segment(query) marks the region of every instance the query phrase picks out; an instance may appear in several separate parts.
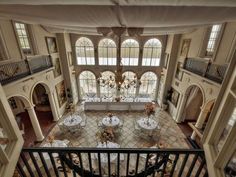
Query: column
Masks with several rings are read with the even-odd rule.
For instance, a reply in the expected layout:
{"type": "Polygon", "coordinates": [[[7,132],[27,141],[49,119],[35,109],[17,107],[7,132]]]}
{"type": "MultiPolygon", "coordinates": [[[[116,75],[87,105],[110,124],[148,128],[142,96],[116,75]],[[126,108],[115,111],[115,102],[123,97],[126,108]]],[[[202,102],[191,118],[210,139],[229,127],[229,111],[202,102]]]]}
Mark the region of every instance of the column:
{"type": "MultiPolygon", "coordinates": [[[[209,110],[205,109],[203,110],[201,107],[201,111],[198,117],[197,121],[195,125],[196,128],[201,129],[205,121],[206,115],[208,114],[209,110]]],[[[195,140],[196,138],[197,133],[194,131],[193,132],[191,136],[191,139],[195,140]]]]}
{"type": "Polygon", "coordinates": [[[54,99],[54,93],[53,95],[54,90],[53,89],[52,93],[48,92],[47,93],[49,100],[52,113],[53,117],[53,121],[58,121],[59,119],[59,117],[57,113],[56,105],[54,99]]]}
{"type": "Polygon", "coordinates": [[[138,98],[139,94],[140,86],[140,78],[137,77],[136,89],[135,98],[138,98]]]}
{"type": "Polygon", "coordinates": [[[39,123],[34,109],[34,106],[31,106],[26,108],[28,112],[33,128],[36,135],[37,142],[38,141],[43,141],[44,137],[39,123]]]}
{"type": "Polygon", "coordinates": [[[185,107],[185,104],[187,100],[188,96],[188,94],[183,94],[181,104],[180,103],[178,115],[176,119],[176,122],[179,123],[182,121],[182,117],[183,111],[185,107]]]}

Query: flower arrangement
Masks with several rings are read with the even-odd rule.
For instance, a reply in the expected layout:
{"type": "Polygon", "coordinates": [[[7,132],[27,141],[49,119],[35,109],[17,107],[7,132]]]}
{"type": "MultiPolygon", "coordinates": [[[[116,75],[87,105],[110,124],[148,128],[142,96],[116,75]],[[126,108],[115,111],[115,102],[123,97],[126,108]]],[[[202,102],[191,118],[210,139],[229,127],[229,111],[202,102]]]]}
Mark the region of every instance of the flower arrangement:
{"type": "Polygon", "coordinates": [[[108,141],[112,141],[114,138],[114,133],[112,128],[107,128],[101,131],[97,132],[96,136],[100,141],[102,143],[107,143],[108,141]]]}
{"type": "Polygon", "coordinates": [[[146,105],[145,103],[145,111],[148,117],[150,117],[150,116],[155,114],[155,104],[151,103],[147,103],[146,105]]]}
{"type": "Polygon", "coordinates": [[[55,138],[54,136],[50,135],[48,138],[48,142],[51,144],[54,142],[55,138]]]}
{"type": "Polygon", "coordinates": [[[107,115],[109,118],[113,117],[113,114],[109,112],[107,115]]]}

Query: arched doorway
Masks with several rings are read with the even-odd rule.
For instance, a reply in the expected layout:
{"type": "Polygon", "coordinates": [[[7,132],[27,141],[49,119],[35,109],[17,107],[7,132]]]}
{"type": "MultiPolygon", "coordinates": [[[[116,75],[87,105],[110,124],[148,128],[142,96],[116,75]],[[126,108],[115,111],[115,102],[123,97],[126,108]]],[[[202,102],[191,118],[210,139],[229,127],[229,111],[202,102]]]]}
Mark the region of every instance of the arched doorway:
{"type": "Polygon", "coordinates": [[[52,98],[50,101],[49,96],[49,88],[44,84],[39,83],[33,87],[32,96],[32,98],[31,98],[34,105],[34,109],[36,113],[37,117],[38,120],[44,136],[45,136],[49,133],[56,123],[54,121],[54,116],[52,111],[52,107],[56,105],[52,104],[52,98]]]}
{"type": "Polygon", "coordinates": [[[187,98],[185,102],[183,111],[182,116],[182,120],[183,122],[187,122],[189,121],[193,122],[197,121],[198,118],[201,111],[201,108],[203,104],[203,94],[200,88],[196,85],[191,85],[186,91],[185,95],[187,98]]]}
{"type": "Polygon", "coordinates": [[[39,124],[33,108],[32,104],[30,104],[29,100],[23,96],[17,95],[16,95],[8,98],[8,101],[13,113],[15,116],[17,123],[22,134],[24,139],[24,146],[27,147],[33,146],[35,141],[42,141],[44,138],[39,124]]]}

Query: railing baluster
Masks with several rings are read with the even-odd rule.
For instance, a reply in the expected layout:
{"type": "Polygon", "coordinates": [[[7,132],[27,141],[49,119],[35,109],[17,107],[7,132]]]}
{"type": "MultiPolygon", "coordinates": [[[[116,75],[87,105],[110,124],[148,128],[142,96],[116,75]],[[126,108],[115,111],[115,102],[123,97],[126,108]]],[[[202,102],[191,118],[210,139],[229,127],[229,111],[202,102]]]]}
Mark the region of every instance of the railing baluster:
{"type": "Polygon", "coordinates": [[[49,156],[54,170],[56,177],[60,177],[59,176],[58,170],[55,163],[54,158],[51,152],[50,154],[49,152],[49,156]]]}
{"type": "Polygon", "coordinates": [[[117,158],[117,177],[121,176],[120,175],[120,153],[118,151],[117,158]]]}
{"type": "Polygon", "coordinates": [[[98,158],[99,172],[99,176],[102,177],[102,171],[101,166],[101,162],[100,151],[98,154],[98,158]]]}
{"type": "MultiPolygon", "coordinates": [[[[51,177],[51,175],[48,169],[47,165],[45,161],[44,156],[42,153],[43,152],[38,152],[39,154],[39,156],[43,165],[43,166],[48,177],[51,177]]],[[[45,154],[47,153],[45,152],[44,152],[45,154]]]]}
{"type": "Polygon", "coordinates": [[[135,171],[135,175],[136,177],[138,172],[139,160],[140,154],[138,152],[137,155],[136,164],[135,171]]]}
{"type": "Polygon", "coordinates": [[[195,165],[198,158],[198,154],[197,153],[194,157],[194,158],[189,169],[186,177],[190,177],[193,169],[195,165]]]}
{"type": "Polygon", "coordinates": [[[79,157],[80,165],[82,172],[82,177],[84,177],[84,172],[83,163],[81,155],[81,153],[77,153],[78,157],[79,157]]]}
{"type": "Polygon", "coordinates": [[[92,177],[93,177],[93,170],[92,166],[91,153],[88,153],[89,165],[90,170],[92,174],[92,177]]]}
{"type": "Polygon", "coordinates": [[[175,158],[173,162],[172,168],[170,173],[170,177],[172,177],[174,173],[175,169],[176,166],[179,158],[179,154],[177,154],[176,153],[175,158]]]}
{"type": "Polygon", "coordinates": [[[62,152],[58,152],[59,157],[61,164],[64,176],[67,177],[68,177],[66,168],[64,163],[62,159],[60,153],[62,152]]]}
{"type": "MultiPolygon", "coordinates": [[[[169,159],[169,155],[168,153],[167,157],[163,157],[167,159],[166,160],[164,163],[162,171],[161,177],[165,177],[164,176],[166,169],[167,164],[169,159]]],[[[166,155],[165,153],[164,155],[166,155]]]]}
{"type": "MultiPolygon", "coordinates": [[[[157,166],[160,154],[158,153],[156,153],[156,155],[155,166],[157,166]]],[[[154,167],[153,176],[154,177],[155,177],[155,175],[156,171],[154,167]]]]}
{"type": "Polygon", "coordinates": [[[201,163],[195,175],[195,177],[199,177],[202,170],[204,166],[206,161],[205,162],[205,158],[203,159],[202,159],[201,163]]]}
{"type": "Polygon", "coordinates": [[[35,176],[31,168],[31,167],[28,162],[24,154],[25,153],[21,153],[20,155],[22,160],[26,167],[31,177],[34,177],[35,176]]]}
{"type": "Polygon", "coordinates": [[[43,176],[37,162],[32,152],[29,152],[30,157],[38,174],[40,176],[38,177],[43,177],[43,176]]]}
{"type": "Polygon", "coordinates": [[[127,156],[127,161],[126,172],[126,176],[128,176],[129,172],[129,165],[130,157],[130,153],[128,153],[127,156]]]}
{"type": "Polygon", "coordinates": [[[19,161],[17,164],[18,173],[19,172],[21,176],[22,177],[27,177],[19,161]]]}
{"type": "Polygon", "coordinates": [[[144,177],[147,175],[147,169],[149,157],[149,153],[147,153],[145,165],[145,172],[144,177]]]}
{"type": "Polygon", "coordinates": [[[189,154],[186,154],[183,162],[182,163],[178,176],[179,177],[181,177],[182,174],[184,169],[189,156],[189,154]]]}
{"type": "Polygon", "coordinates": [[[111,176],[111,172],[110,159],[110,153],[108,151],[107,155],[108,159],[108,176],[110,177],[111,176]]]}
{"type": "MultiPolygon", "coordinates": [[[[71,153],[69,153],[69,158],[71,161],[74,166],[73,158],[71,153]]],[[[77,176],[75,171],[72,169],[73,173],[73,177],[76,177],[77,176]]]]}

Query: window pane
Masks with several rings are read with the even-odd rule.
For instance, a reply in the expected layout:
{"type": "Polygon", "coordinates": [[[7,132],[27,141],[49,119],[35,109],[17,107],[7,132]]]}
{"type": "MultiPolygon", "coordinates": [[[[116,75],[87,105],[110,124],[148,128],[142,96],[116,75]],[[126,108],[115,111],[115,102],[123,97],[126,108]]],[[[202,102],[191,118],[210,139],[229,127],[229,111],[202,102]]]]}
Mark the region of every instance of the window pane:
{"type": "Polygon", "coordinates": [[[143,53],[143,58],[142,65],[145,66],[159,66],[160,61],[159,63],[159,61],[161,56],[161,50],[162,46],[160,41],[157,39],[151,39],[147,41],[144,46],[143,53]],[[156,60],[154,59],[158,59],[158,61],[156,60]]]}
{"type": "Polygon", "coordinates": [[[100,41],[98,46],[99,60],[99,65],[116,65],[116,45],[114,41],[110,39],[104,39],[100,41]],[[104,58],[102,59],[100,61],[100,58],[104,58]]]}
{"type": "Polygon", "coordinates": [[[91,40],[85,37],[82,37],[78,39],[76,43],[76,47],[77,63],[79,65],[95,65],[94,52],[94,48],[93,44],[91,40]],[[83,58],[82,60],[80,59],[83,58]]]}
{"type": "Polygon", "coordinates": [[[122,64],[126,66],[136,66],[138,65],[139,49],[139,45],[137,41],[132,39],[128,39],[124,41],[123,42],[121,45],[121,52],[122,64]]]}
{"type": "Polygon", "coordinates": [[[92,72],[88,71],[83,71],[79,76],[80,89],[80,93],[83,99],[84,98],[91,97],[95,97],[96,95],[96,78],[94,74],[92,72]]]}
{"type": "Polygon", "coordinates": [[[147,72],[143,74],[140,80],[141,82],[141,83],[139,91],[139,97],[152,98],[154,98],[156,90],[157,78],[156,74],[152,72],[147,72]]]}
{"type": "Polygon", "coordinates": [[[221,25],[213,25],[212,28],[210,36],[208,41],[207,48],[206,50],[207,54],[212,54],[212,52],[214,52],[215,45],[217,40],[218,39],[221,28],[221,25]]]}
{"type": "Polygon", "coordinates": [[[225,170],[225,173],[226,177],[235,177],[236,175],[236,151],[235,151],[231,158],[226,166],[224,170],[225,170]]]}
{"type": "MultiPolygon", "coordinates": [[[[235,124],[236,120],[236,107],[235,107],[228,122],[221,135],[218,143],[217,148],[219,151],[221,150],[226,139],[228,135],[232,129],[232,128],[235,124]]],[[[234,103],[235,105],[235,102],[234,103]]]]}

